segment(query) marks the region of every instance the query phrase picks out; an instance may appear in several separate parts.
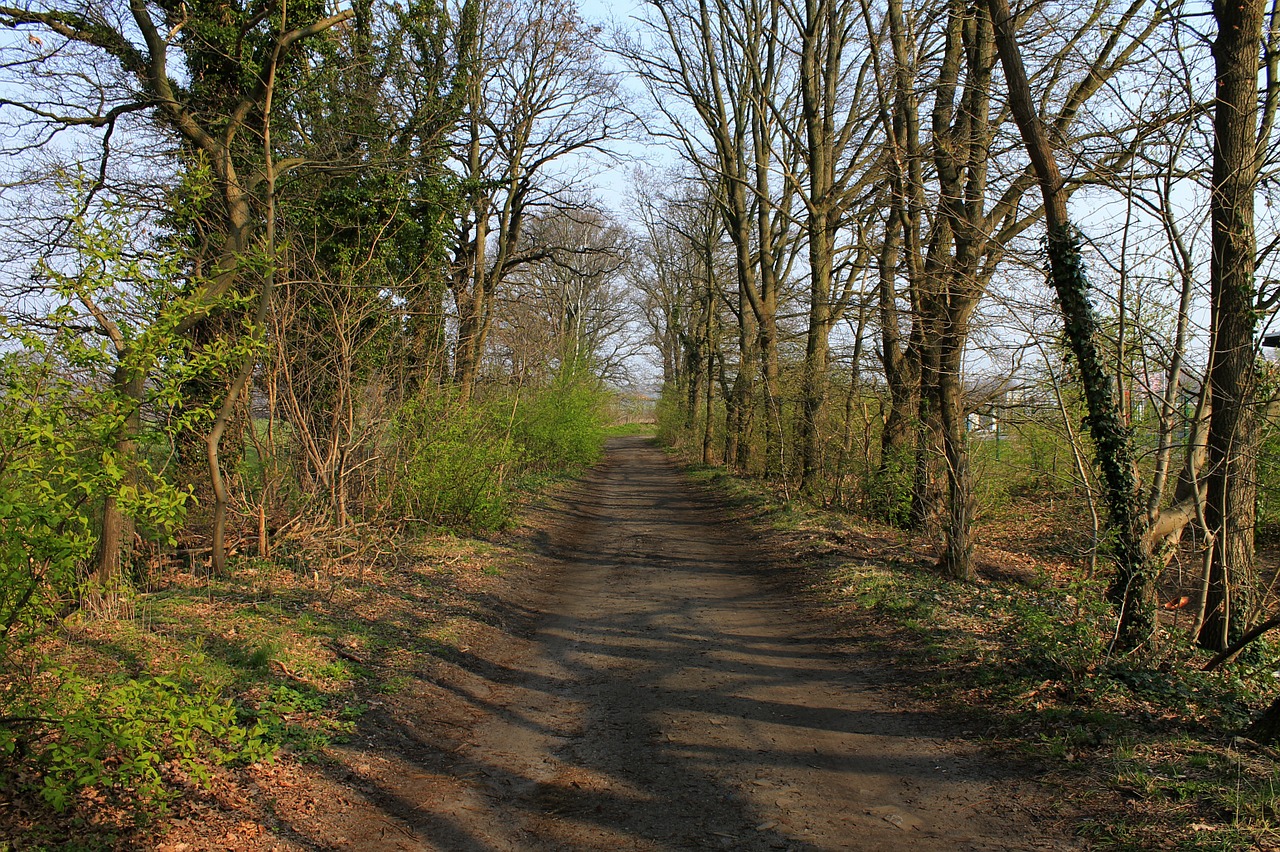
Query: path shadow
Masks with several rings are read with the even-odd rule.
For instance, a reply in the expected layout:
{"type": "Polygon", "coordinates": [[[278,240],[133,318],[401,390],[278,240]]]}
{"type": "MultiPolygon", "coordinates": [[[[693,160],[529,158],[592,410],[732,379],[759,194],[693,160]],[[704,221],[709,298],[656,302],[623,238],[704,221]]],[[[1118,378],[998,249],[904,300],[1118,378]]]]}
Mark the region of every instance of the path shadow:
{"type": "MultiPolygon", "coordinates": [[[[357,785],[371,804],[404,824],[417,846],[395,837],[402,846],[468,852],[515,849],[656,849],[815,850],[838,848],[806,837],[799,826],[780,825],[744,790],[801,773],[924,780],[937,786],[940,768],[937,752],[874,745],[955,733],[946,721],[929,712],[894,709],[849,697],[869,688],[856,672],[875,658],[829,649],[804,637],[802,628],[779,627],[788,604],[756,575],[769,569],[709,496],[680,483],[642,437],[614,443],[611,463],[596,469],[557,508],[554,527],[574,534],[534,539],[544,558],[559,559],[566,592],[552,598],[533,629],[539,653],[506,659],[495,653],[469,653],[457,661],[468,675],[437,683],[506,741],[529,752],[500,755],[465,740],[445,749],[386,712],[367,713],[357,734],[367,751],[424,774],[464,779],[479,793],[480,814],[454,801],[419,801],[407,785],[354,778],[339,765],[328,768],[338,782],[357,785]],[[604,583],[604,593],[593,599],[592,584],[604,583]]],[[[292,823],[290,833],[306,837],[306,826],[292,823]]],[[[519,620],[534,618],[533,612],[507,613],[519,620]]]]}

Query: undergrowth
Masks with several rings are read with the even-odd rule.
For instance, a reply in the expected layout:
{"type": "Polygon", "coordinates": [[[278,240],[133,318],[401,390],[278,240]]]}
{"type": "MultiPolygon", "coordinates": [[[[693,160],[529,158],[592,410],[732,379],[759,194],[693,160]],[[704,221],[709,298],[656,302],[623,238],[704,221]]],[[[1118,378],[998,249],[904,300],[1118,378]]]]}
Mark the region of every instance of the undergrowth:
{"type": "Polygon", "coordinates": [[[215,767],[272,759],[277,749],[265,724],[209,684],[193,677],[191,668],[183,667],[170,676],[147,676],[104,683],[90,681],[71,670],[50,668],[41,677],[52,682],[47,692],[17,696],[10,703],[9,728],[0,730],[0,749],[14,764],[23,757],[22,780],[36,787],[41,798],[56,811],[67,812],[81,795],[90,795],[128,809],[136,821],[160,809],[177,794],[176,778],[207,787],[215,767]]]}
{"type": "Polygon", "coordinates": [[[404,405],[396,417],[395,439],[402,458],[382,487],[388,493],[395,516],[456,529],[490,531],[505,528],[523,494],[543,488],[549,480],[574,475],[600,459],[606,434],[605,417],[608,395],[599,382],[582,372],[567,368],[546,387],[500,393],[462,405],[451,395],[443,392],[418,398],[404,405]]]}

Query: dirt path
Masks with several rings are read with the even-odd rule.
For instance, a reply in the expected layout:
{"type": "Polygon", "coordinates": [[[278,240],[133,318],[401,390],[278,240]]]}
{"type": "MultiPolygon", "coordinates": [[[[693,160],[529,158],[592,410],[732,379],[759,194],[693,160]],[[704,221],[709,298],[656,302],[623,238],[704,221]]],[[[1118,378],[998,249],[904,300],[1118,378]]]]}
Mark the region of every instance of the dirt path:
{"type": "Polygon", "coordinates": [[[356,847],[457,850],[895,850],[1074,849],[1064,836],[1047,834],[1020,805],[1020,795],[1037,795],[1011,769],[998,767],[943,721],[915,711],[859,675],[860,657],[823,642],[821,628],[758,578],[768,569],[745,535],[643,438],[614,440],[607,459],[564,498],[543,543],[547,558],[560,562],[553,587],[537,605],[532,636],[504,644],[491,642],[421,695],[417,735],[411,725],[353,759],[368,802],[388,816],[377,829],[367,820],[341,838],[356,847]],[[437,752],[427,732],[449,734],[449,750],[437,752]]]}

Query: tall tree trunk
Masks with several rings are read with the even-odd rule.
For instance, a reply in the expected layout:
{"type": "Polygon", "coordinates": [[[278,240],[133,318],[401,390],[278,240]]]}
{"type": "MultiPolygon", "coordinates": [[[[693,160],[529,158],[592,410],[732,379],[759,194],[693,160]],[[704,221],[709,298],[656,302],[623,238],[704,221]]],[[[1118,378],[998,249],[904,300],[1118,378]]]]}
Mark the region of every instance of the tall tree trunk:
{"type": "Polygon", "coordinates": [[[1140,648],[1151,640],[1155,626],[1154,581],[1159,571],[1146,546],[1143,500],[1135,477],[1135,459],[1130,435],[1124,427],[1108,371],[1097,345],[1098,331],[1078,236],[1068,217],[1066,189],[1051,148],[1038,118],[1017,43],[1007,0],[988,0],[988,8],[995,27],[996,41],[1008,84],[1010,106],[1028,151],[1044,198],[1051,280],[1058,297],[1070,349],[1079,367],[1089,413],[1088,422],[1104,481],[1111,525],[1117,535],[1115,554],[1118,570],[1107,595],[1121,613],[1116,643],[1123,648],[1140,648]]]}
{"type": "Polygon", "coordinates": [[[739,327],[739,372],[734,384],[734,394],[737,410],[737,436],[731,462],[739,473],[751,473],[757,463],[752,435],[755,422],[755,379],[758,353],[756,348],[758,339],[754,316],[740,303],[741,321],[739,327]]]}
{"type": "Polygon", "coordinates": [[[895,283],[900,252],[901,233],[895,222],[898,216],[891,216],[879,256],[878,297],[880,324],[880,359],[884,370],[889,396],[887,413],[884,418],[880,444],[880,460],[874,485],[876,491],[874,503],[876,517],[888,523],[903,526],[908,522],[910,483],[908,476],[911,454],[914,447],[913,414],[918,404],[919,378],[916,362],[907,353],[902,341],[895,283]]]}
{"type": "MultiPolygon", "coordinates": [[[[940,356],[935,403],[941,426],[941,434],[946,465],[947,507],[944,529],[944,544],[939,566],[944,574],[957,580],[970,581],[975,577],[972,559],[971,525],[972,521],[970,485],[967,454],[962,379],[963,342],[968,335],[953,331],[945,336],[940,356]]],[[[950,318],[952,323],[967,324],[967,311],[963,316],[950,318]]]]}
{"type": "MultiPolygon", "coordinates": [[[[724,464],[739,473],[749,473],[752,461],[752,451],[750,433],[752,421],[752,388],[756,369],[755,348],[757,339],[753,322],[753,316],[746,307],[745,300],[740,298],[737,310],[737,342],[739,353],[737,373],[725,396],[726,410],[725,440],[723,458],[724,464]]],[[[722,375],[724,367],[722,360],[722,375]]]]}
{"type": "Polygon", "coordinates": [[[938,187],[936,223],[931,230],[923,268],[913,283],[920,290],[917,299],[922,340],[920,398],[918,418],[920,437],[917,448],[911,522],[913,528],[934,533],[946,507],[946,443],[941,409],[944,350],[957,344],[947,336],[959,332],[949,318],[951,293],[967,272],[960,257],[970,228],[965,202],[972,175],[965,174],[971,166],[969,151],[975,137],[974,122],[987,120],[984,108],[982,115],[957,107],[957,92],[962,105],[967,106],[975,68],[961,86],[963,71],[979,56],[974,15],[965,0],[948,0],[943,50],[939,62],[935,96],[930,119],[935,143],[932,148],[938,187]]]}
{"type": "Polygon", "coordinates": [[[465,313],[460,312],[458,323],[458,339],[455,352],[453,378],[460,402],[464,404],[469,400],[473,392],[478,368],[479,355],[477,345],[480,335],[479,328],[480,320],[471,310],[465,313]]]}
{"type": "Polygon", "coordinates": [[[763,415],[765,419],[764,474],[770,478],[775,478],[785,474],[786,451],[782,421],[781,374],[778,347],[778,331],[775,317],[771,313],[765,315],[759,324],[758,341],[761,366],[763,402],[763,415]]]}
{"type": "Polygon", "coordinates": [[[845,399],[840,450],[834,469],[834,485],[831,504],[842,507],[846,501],[844,486],[849,462],[853,454],[854,442],[853,428],[855,404],[860,390],[860,366],[864,342],[865,329],[869,311],[865,300],[859,307],[859,313],[854,329],[854,347],[851,359],[849,386],[845,399]]]}
{"type": "MultiPolygon", "coordinates": [[[[227,575],[225,540],[228,494],[220,463],[220,444],[238,399],[250,382],[256,359],[256,346],[265,338],[265,329],[276,280],[276,175],[271,136],[271,114],[275,85],[275,76],[281,52],[281,42],[277,41],[267,69],[263,107],[262,139],[264,158],[266,217],[265,221],[267,262],[251,333],[252,348],[246,355],[216,415],[206,440],[207,452],[214,502],[211,561],[213,574],[220,577],[227,575]]],[[[281,27],[285,23],[286,6],[281,7],[281,27]]]]}
{"type": "Polygon", "coordinates": [[[466,250],[463,268],[455,273],[454,296],[458,317],[458,327],[454,369],[454,380],[460,402],[465,405],[472,396],[483,351],[489,288],[487,262],[488,214],[488,198],[474,205],[477,218],[473,242],[466,250]]]}
{"type": "Polygon", "coordinates": [[[715,463],[714,442],[714,413],[715,361],[714,352],[711,342],[713,311],[708,311],[707,331],[708,341],[708,352],[706,360],[706,372],[704,397],[705,419],[703,426],[702,445],[702,461],[704,465],[710,466],[715,463]]]}
{"type": "Polygon", "coordinates": [[[807,339],[802,381],[801,428],[800,444],[801,450],[801,490],[809,496],[820,495],[823,452],[821,422],[827,394],[830,322],[824,309],[811,318],[807,339]]]}
{"type": "MultiPolygon", "coordinates": [[[[457,250],[460,257],[455,258],[456,267],[452,270],[450,283],[458,316],[457,340],[454,359],[454,381],[460,403],[465,404],[471,399],[483,349],[484,316],[487,311],[491,193],[477,189],[470,201],[470,214],[475,220],[461,227],[457,250]]],[[[476,75],[470,82],[468,91],[470,115],[466,168],[468,175],[478,184],[483,174],[483,145],[482,122],[479,113],[483,107],[482,75],[476,75]]]]}
{"type": "Polygon", "coordinates": [[[426,387],[439,384],[446,379],[447,343],[444,308],[445,290],[443,282],[433,276],[415,283],[407,297],[407,350],[403,373],[404,395],[410,398],[426,387]]]}
{"type": "Polygon", "coordinates": [[[124,512],[117,495],[121,490],[134,488],[137,484],[137,440],[141,427],[141,410],[145,389],[145,375],[119,364],[113,373],[113,389],[126,412],[112,448],[123,471],[120,483],[104,500],[101,516],[101,527],[91,579],[91,588],[85,603],[87,609],[108,616],[118,601],[124,585],[124,568],[131,550],[134,531],[134,521],[124,512]]]}
{"type": "Polygon", "coordinates": [[[808,176],[809,214],[805,220],[809,259],[810,295],[809,318],[802,380],[800,422],[800,486],[805,495],[816,495],[820,489],[821,444],[820,421],[826,396],[828,351],[833,309],[835,206],[834,151],[835,134],[825,96],[832,72],[829,56],[822,55],[835,47],[822,43],[834,12],[828,0],[806,0],[800,64],[803,121],[806,129],[806,160],[808,176]]]}
{"type": "Polygon", "coordinates": [[[1256,261],[1254,201],[1258,170],[1258,83],[1262,32],[1266,3],[1262,0],[1218,0],[1212,6],[1219,30],[1213,45],[1217,82],[1214,122],[1215,133],[1214,160],[1210,201],[1212,241],[1211,277],[1212,329],[1209,380],[1212,405],[1208,439],[1206,519],[1215,543],[1208,579],[1205,618],[1197,639],[1203,647],[1222,651],[1245,627],[1252,602],[1255,509],[1254,336],[1256,322],[1254,277],[1256,261]]]}
{"type": "Polygon", "coordinates": [[[943,496],[941,485],[943,481],[941,470],[945,456],[940,415],[938,410],[939,386],[941,379],[941,332],[932,318],[936,316],[936,310],[928,304],[934,300],[930,297],[922,300],[922,309],[917,320],[922,329],[919,370],[919,389],[916,414],[914,418],[917,433],[909,521],[909,528],[921,532],[936,532],[941,513],[943,496]]]}
{"type": "Polygon", "coordinates": [[[876,482],[882,519],[899,526],[909,526],[912,518],[912,461],[918,429],[912,427],[920,406],[920,357],[923,346],[920,303],[923,264],[919,235],[924,186],[922,172],[923,156],[919,139],[919,107],[912,83],[913,61],[901,0],[888,0],[887,17],[894,60],[892,112],[883,118],[892,145],[891,172],[892,206],[879,261],[879,295],[882,337],[882,357],[890,398],[883,426],[879,473],[876,482]],[[909,339],[904,343],[899,325],[896,279],[900,257],[906,261],[903,265],[912,306],[912,325],[909,339]]]}
{"type": "Polygon", "coordinates": [[[702,389],[705,373],[703,369],[704,359],[703,347],[699,332],[696,328],[694,332],[697,336],[693,345],[689,350],[687,357],[687,366],[688,382],[686,390],[684,430],[691,438],[697,423],[697,417],[702,398],[702,389]]]}

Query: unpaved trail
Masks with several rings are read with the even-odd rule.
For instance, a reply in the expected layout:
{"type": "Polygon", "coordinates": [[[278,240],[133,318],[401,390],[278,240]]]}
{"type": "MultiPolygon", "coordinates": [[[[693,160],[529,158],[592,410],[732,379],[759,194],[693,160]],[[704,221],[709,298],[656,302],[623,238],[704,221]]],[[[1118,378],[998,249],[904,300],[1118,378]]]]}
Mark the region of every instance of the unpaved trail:
{"type": "Polygon", "coordinates": [[[613,440],[607,459],[564,497],[543,543],[546,558],[560,562],[553,586],[537,604],[531,636],[487,649],[422,695],[422,729],[452,730],[453,744],[446,759],[428,759],[424,739],[406,732],[403,746],[370,756],[365,795],[395,821],[343,836],[357,847],[458,850],[987,850],[1076,848],[1071,839],[1036,822],[1019,800],[1039,796],[1012,768],[998,766],[944,721],[923,713],[858,670],[871,659],[824,641],[822,627],[760,578],[770,567],[745,533],[643,438],[613,440]],[[466,710],[433,722],[451,703],[466,710]]]}

